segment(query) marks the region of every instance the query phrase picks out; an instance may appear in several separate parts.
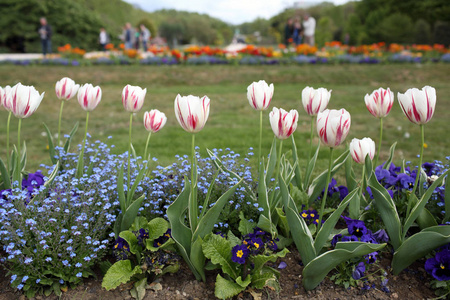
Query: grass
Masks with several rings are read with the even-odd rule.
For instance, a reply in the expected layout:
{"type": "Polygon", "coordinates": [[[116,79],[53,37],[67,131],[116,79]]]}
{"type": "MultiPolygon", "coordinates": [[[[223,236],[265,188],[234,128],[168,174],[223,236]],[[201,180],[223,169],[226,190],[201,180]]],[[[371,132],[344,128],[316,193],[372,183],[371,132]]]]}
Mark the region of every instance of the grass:
{"type": "MultiPolygon", "coordinates": [[[[28,151],[28,170],[35,171],[41,163],[50,163],[46,148],[47,143],[42,122],[46,123],[53,133],[57,132],[58,117],[60,102],[55,95],[54,88],[55,82],[65,76],[72,78],[78,83],[91,83],[102,88],[103,96],[99,106],[90,114],[89,131],[93,138],[106,142],[108,136],[114,137],[107,143],[114,144],[116,153],[121,153],[127,150],[129,114],[122,108],[121,93],[126,83],[148,88],[144,108],[134,117],[133,130],[133,143],[138,154],[143,155],[147,133],[142,124],[143,112],[155,108],[165,113],[168,118],[167,124],[159,133],[152,135],[150,149],[152,156],[157,157],[162,164],[172,163],[176,154],[189,154],[191,138],[178,124],[174,115],[173,103],[177,94],[186,95],[191,94],[199,96],[207,95],[211,100],[210,116],[204,130],[197,134],[196,141],[202,152],[206,154],[206,148],[229,148],[241,154],[247,153],[249,147],[257,148],[259,132],[259,113],[251,108],[246,97],[246,88],[251,82],[263,79],[275,86],[274,97],[270,107],[280,107],[287,110],[297,109],[300,115],[299,124],[295,136],[301,158],[307,155],[309,140],[310,120],[301,106],[301,91],[305,86],[324,87],[333,90],[329,106],[333,109],[346,108],[352,116],[352,125],[346,144],[353,138],[370,137],[378,142],[379,123],[367,110],[364,103],[364,95],[380,87],[391,87],[397,100],[397,92],[404,92],[409,88],[430,85],[437,89],[437,107],[433,119],[425,128],[426,148],[423,161],[442,160],[449,154],[448,149],[450,142],[447,137],[448,123],[450,116],[450,76],[448,65],[441,64],[346,65],[239,66],[97,66],[77,67],[55,66],[22,66],[0,65],[0,86],[13,85],[19,82],[26,85],[34,85],[37,90],[46,94],[43,101],[35,114],[22,122],[22,139],[26,139],[28,151]]],[[[389,148],[392,143],[397,142],[397,149],[394,161],[398,163],[405,159],[417,164],[420,143],[419,126],[410,123],[404,115],[396,101],[390,114],[384,121],[383,145],[380,160],[387,158],[389,148]]],[[[80,122],[80,128],[75,137],[74,143],[80,143],[83,137],[85,114],[75,98],[65,104],[61,131],[67,134],[76,122],[80,122]]],[[[0,109],[0,158],[6,159],[6,127],[7,113],[0,109]]],[[[264,114],[263,154],[268,154],[273,137],[266,110],[264,114]]],[[[319,167],[322,171],[327,164],[328,149],[321,147],[319,167]]],[[[12,117],[11,130],[11,142],[16,143],[17,120],[12,117]]],[[[341,153],[346,147],[341,145],[336,152],[341,153]]],[[[285,142],[284,150],[291,143],[285,142]]]]}

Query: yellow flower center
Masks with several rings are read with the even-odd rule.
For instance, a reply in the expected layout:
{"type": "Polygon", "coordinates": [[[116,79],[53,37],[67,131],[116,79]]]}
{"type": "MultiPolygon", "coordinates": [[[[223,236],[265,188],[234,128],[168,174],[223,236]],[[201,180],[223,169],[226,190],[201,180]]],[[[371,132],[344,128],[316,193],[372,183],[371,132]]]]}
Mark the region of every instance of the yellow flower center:
{"type": "Polygon", "coordinates": [[[306,213],[302,213],[302,217],[305,218],[307,217],[307,214],[306,213]]]}
{"type": "Polygon", "coordinates": [[[359,232],[359,228],[358,229],[357,227],[356,232],[359,232]]]}
{"type": "Polygon", "coordinates": [[[440,264],[440,268],[443,269],[445,269],[445,266],[442,264],[440,264]]]}
{"type": "Polygon", "coordinates": [[[242,250],[238,250],[236,254],[236,255],[238,258],[242,258],[243,254],[243,251],[242,250]]]}
{"type": "Polygon", "coordinates": [[[310,214],[311,218],[314,218],[316,216],[314,215],[316,214],[312,213],[310,214]]]}
{"type": "Polygon", "coordinates": [[[255,242],[254,245],[256,248],[259,248],[259,244],[255,242]]]}

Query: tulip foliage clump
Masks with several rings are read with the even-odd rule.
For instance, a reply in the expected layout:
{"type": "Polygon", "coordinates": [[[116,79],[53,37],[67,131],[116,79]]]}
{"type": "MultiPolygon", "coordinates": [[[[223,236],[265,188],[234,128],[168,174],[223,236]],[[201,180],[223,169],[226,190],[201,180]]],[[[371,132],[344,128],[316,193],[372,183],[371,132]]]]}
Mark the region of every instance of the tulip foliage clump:
{"type": "MultiPolygon", "coordinates": [[[[206,270],[217,271],[215,295],[220,298],[230,298],[250,288],[261,289],[267,287],[278,290],[280,273],[272,264],[294,250],[299,252],[303,265],[301,284],[308,290],[316,288],[331,271],[338,270],[330,277],[338,284],[358,286],[359,281],[368,281],[367,269],[376,267],[380,252],[393,250],[392,272],[398,274],[417,260],[429,255],[424,269],[435,279],[434,287],[449,292],[450,197],[445,188],[449,168],[437,163],[423,163],[425,125],[432,119],[437,99],[435,88],[411,89],[397,95],[401,109],[409,120],[420,127],[420,156],[417,170],[408,165],[396,166],[393,162],[396,144],[392,145],[386,160],[379,163],[384,120],[392,109],[395,94],[389,89],[380,88],[362,97],[370,113],[381,121],[379,138],[353,138],[340,156],[332,157],[336,148],[344,148],[353,120],[346,109],[330,109],[331,89],[305,87],[301,93],[301,104],[310,119],[310,136],[307,160],[298,157],[295,134],[301,113],[294,109],[274,107],[266,114],[274,95],[274,85],[261,80],[247,86],[247,100],[260,116],[258,157],[252,152],[243,157],[229,149],[207,149],[208,157],[201,158],[195,139],[207,123],[214,102],[208,96],[176,95],[174,102],[175,117],[182,129],[191,135],[191,155],[177,156],[177,161],[169,166],[159,166],[150,154],[150,137],[165,127],[168,117],[157,109],[146,111],[141,119],[148,135],[143,153],[137,153],[132,142],[132,119],[144,106],[147,89],[126,84],[122,92],[122,106],[130,114],[128,152],[113,156],[110,148],[101,142],[90,143],[88,130],[89,116],[101,102],[102,89],[91,84],[80,85],[66,77],[55,83],[56,98],[61,100],[56,144],[46,125],[51,166],[43,166],[47,172],[26,173],[26,143],[21,140],[21,120],[29,117],[36,111],[44,96],[33,87],[20,84],[0,88],[1,106],[9,112],[7,122],[6,161],[0,159],[0,240],[5,256],[1,258],[10,272],[12,286],[32,297],[38,294],[59,294],[93,274],[92,268],[108,253],[116,258],[116,263],[100,263],[105,272],[103,287],[112,290],[121,284],[133,282],[132,296],[142,300],[149,283],[165,273],[177,271],[182,258],[197,279],[206,281],[206,270]],[[82,109],[86,111],[84,138],[77,151],[71,153],[71,140],[79,128],[76,123],[63,145],[60,136],[63,105],[76,95],[82,109]],[[269,151],[262,149],[263,122],[266,116],[275,138],[269,151]],[[314,171],[321,146],[328,149],[328,167],[320,172],[314,171]],[[12,114],[19,119],[17,143],[11,147],[9,133],[12,114]],[[362,177],[356,179],[355,168],[361,168],[362,177]],[[345,178],[345,185],[337,186],[339,178],[345,178]]],[[[389,290],[383,269],[382,290],[389,290]]]]}

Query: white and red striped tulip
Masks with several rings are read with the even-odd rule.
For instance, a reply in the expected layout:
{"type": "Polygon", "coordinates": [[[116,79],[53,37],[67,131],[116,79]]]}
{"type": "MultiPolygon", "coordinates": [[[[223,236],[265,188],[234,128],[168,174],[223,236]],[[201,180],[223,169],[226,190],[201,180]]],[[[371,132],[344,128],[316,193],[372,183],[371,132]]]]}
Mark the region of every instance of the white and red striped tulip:
{"type": "Polygon", "coordinates": [[[354,138],[350,143],[350,147],[349,145],[351,155],[354,161],[360,164],[364,164],[366,156],[369,155],[370,159],[373,160],[375,153],[375,143],[371,138],[367,138],[359,139],[354,138]]]}
{"type": "Polygon", "coordinates": [[[34,113],[39,106],[44,96],[45,92],[41,94],[32,86],[26,86],[19,83],[12,87],[6,101],[7,102],[11,112],[18,118],[27,118],[34,113]]]}
{"type": "Polygon", "coordinates": [[[9,101],[6,101],[9,99],[8,96],[11,91],[11,87],[9,85],[7,86],[3,87],[5,88],[0,87],[0,106],[2,106],[8,111],[10,111],[10,105],[9,101]]]}
{"type": "Polygon", "coordinates": [[[425,86],[420,90],[416,88],[408,89],[404,94],[398,93],[398,100],[401,107],[404,113],[410,121],[416,124],[420,125],[428,123],[431,119],[433,115],[435,110],[436,98],[436,89],[430,86],[425,86]]]}
{"type": "Polygon", "coordinates": [[[82,108],[86,111],[91,111],[95,109],[101,100],[102,94],[101,88],[98,86],[95,87],[91,84],[85,84],[79,88],[77,96],[78,101],[82,108]]]}
{"type": "Polygon", "coordinates": [[[264,80],[257,81],[259,82],[254,82],[248,86],[247,91],[247,97],[250,105],[256,110],[266,110],[270,104],[274,92],[274,88],[273,84],[268,85],[264,80]]]}
{"type": "Polygon", "coordinates": [[[147,90],[137,86],[126,85],[123,90],[122,93],[122,102],[125,109],[129,112],[134,113],[138,112],[142,108],[147,90]]]}
{"type": "Polygon", "coordinates": [[[311,87],[305,87],[302,92],[302,103],[305,110],[308,115],[312,116],[316,116],[320,112],[324,111],[327,107],[331,96],[331,92],[324,88],[315,89],[311,87]]]}
{"type": "Polygon", "coordinates": [[[319,135],[321,142],[330,147],[334,147],[338,146],[343,143],[349,132],[351,123],[351,118],[349,113],[345,109],[335,110],[331,110],[327,109],[322,112],[319,112],[317,118],[317,131],[319,135]]]}
{"type": "Polygon", "coordinates": [[[294,131],[296,130],[298,121],[298,114],[297,110],[292,110],[288,112],[283,109],[279,109],[274,107],[272,111],[270,112],[269,117],[271,126],[274,133],[277,138],[282,140],[286,139],[291,136],[294,131]]]}
{"type": "Polygon", "coordinates": [[[369,111],[373,116],[378,118],[382,118],[386,117],[389,113],[392,107],[394,99],[394,93],[388,88],[386,89],[380,88],[373,91],[370,95],[366,94],[364,99],[366,106],[369,111]]]}
{"type": "Polygon", "coordinates": [[[205,125],[209,115],[210,105],[210,100],[207,96],[199,97],[190,95],[186,96],[181,96],[178,94],[175,100],[174,105],[175,114],[177,119],[179,123],[185,131],[192,133],[196,133],[203,129],[205,125]]]}
{"type": "Polygon", "coordinates": [[[65,77],[55,83],[55,90],[57,98],[61,100],[68,100],[74,97],[78,91],[80,85],[75,83],[71,78],[65,77]]]}
{"type": "Polygon", "coordinates": [[[166,115],[158,110],[157,109],[153,109],[153,110],[144,113],[144,118],[143,116],[144,121],[144,125],[147,131],[154,133],[158,132],[159,130],[163,128],[166,123],[167,119],[166,115]]]}

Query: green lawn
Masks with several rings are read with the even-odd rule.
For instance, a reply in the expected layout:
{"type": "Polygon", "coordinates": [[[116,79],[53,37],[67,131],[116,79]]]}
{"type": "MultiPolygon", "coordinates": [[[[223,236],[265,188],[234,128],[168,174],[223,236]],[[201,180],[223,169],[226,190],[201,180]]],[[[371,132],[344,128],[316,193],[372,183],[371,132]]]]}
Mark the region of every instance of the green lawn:
{"type": "MultiPolygon", "coordinates": [[[[53,133],[57,133],[57,122],[60,102],[55,95],[54,88],[55,82],[65,76],[72,78],[78,83],[91,83],[102,87],[103,95],[101,103],[90,115],[89,132],[93,138],[114,144],[116,154],[127,150],[129,114],[123,110],[121,99],[121,91],[126,84],[136,85],[147,88],[147,94],[143,110],[135,116],[133,126],[133,143],[138,154],[143,154],[147,133],[141,123],[144,111],[156,108],[166,113],[168,122],[161,132],[152,135],[150,153],[164,164],[172,162],[175,154],[189,154],[191,138],[178,124],[174,115],[173,102],[177,94],[186,95],[191,94],[199,96],[207,95],[211,100],[210,116],[204,130],[197,134],[196,141],[202,152],[207,148],[229,148],[241,154],[247,153],[249,147],[258,147],[259,114],[249,106],[246,96],[246,88],[251,82],[263,79],[275,86],[274,96],[270,108],[277,106],[286,110],[297,109],[300,115],[299,125],[295,135],[300,157],[306,157],[309,141],[310,120],[301,106],[301,91],[305,86],[324,87],[333,90],[329,108],[335,109],[346,108],[353,118],[347,144],[354,138],[370,137],[378,142],[379,121],[371,116],[364,105],[364,95],[380,87],[391,87],[397,100],[397,92],[404,92],[409,88],[430,85],[437,89],[437,108],[432,120],[425,128],[426,149],[424,156],[425,161],[442,160],[450,153],[447,149],[450,144],[447,133],[450,114],[450,79],[449,64],[347,65],[263,66],[96,66],[77,67],[57,66],[22,66],[0,65],[0,86],[13,85],[19,82],[26,85],[34,85],[37,90],[46,94],[41,105],[35,114],[22,122],[22,138],[26,140],[28,149],[28,170],[33,171],[42,163],[50,163],[46,149],[47,143],[42,122],[46,123],[53,133]]],[[[399,163],[403,158],[417,164],[420,143],[418,127],[407,120],[396,101],[390,115],[384,121],[385,128],[381,159],[386,158],[389,147],[393,142],[397,142],[395,162],[399,163]]],[[[80,129],[75,138],[75,143],[82,141],[85,115],[75,98],[65,104],[62,124],[63,132],[67,134],[76,122],[80,122],[80,129]]],[[[0,156],[5,159],[6,124],[7,113],[0,109],[0,156]]],[[[264,115],[264,128],[263,153],[268,153],[273,136],[266,111],[264,115]]],[[[13,118],[11,129],[11,143],[16,142],[17,120],[13,118]]],[[[327,157],[328,149],[322,148],[320,154],[321,158],[327,157]]],[[[343,151],[346,147],[340,146],[338,152],[343,151]]],[[[327,165],[322,158],[321,165],[327,165]]]]}

